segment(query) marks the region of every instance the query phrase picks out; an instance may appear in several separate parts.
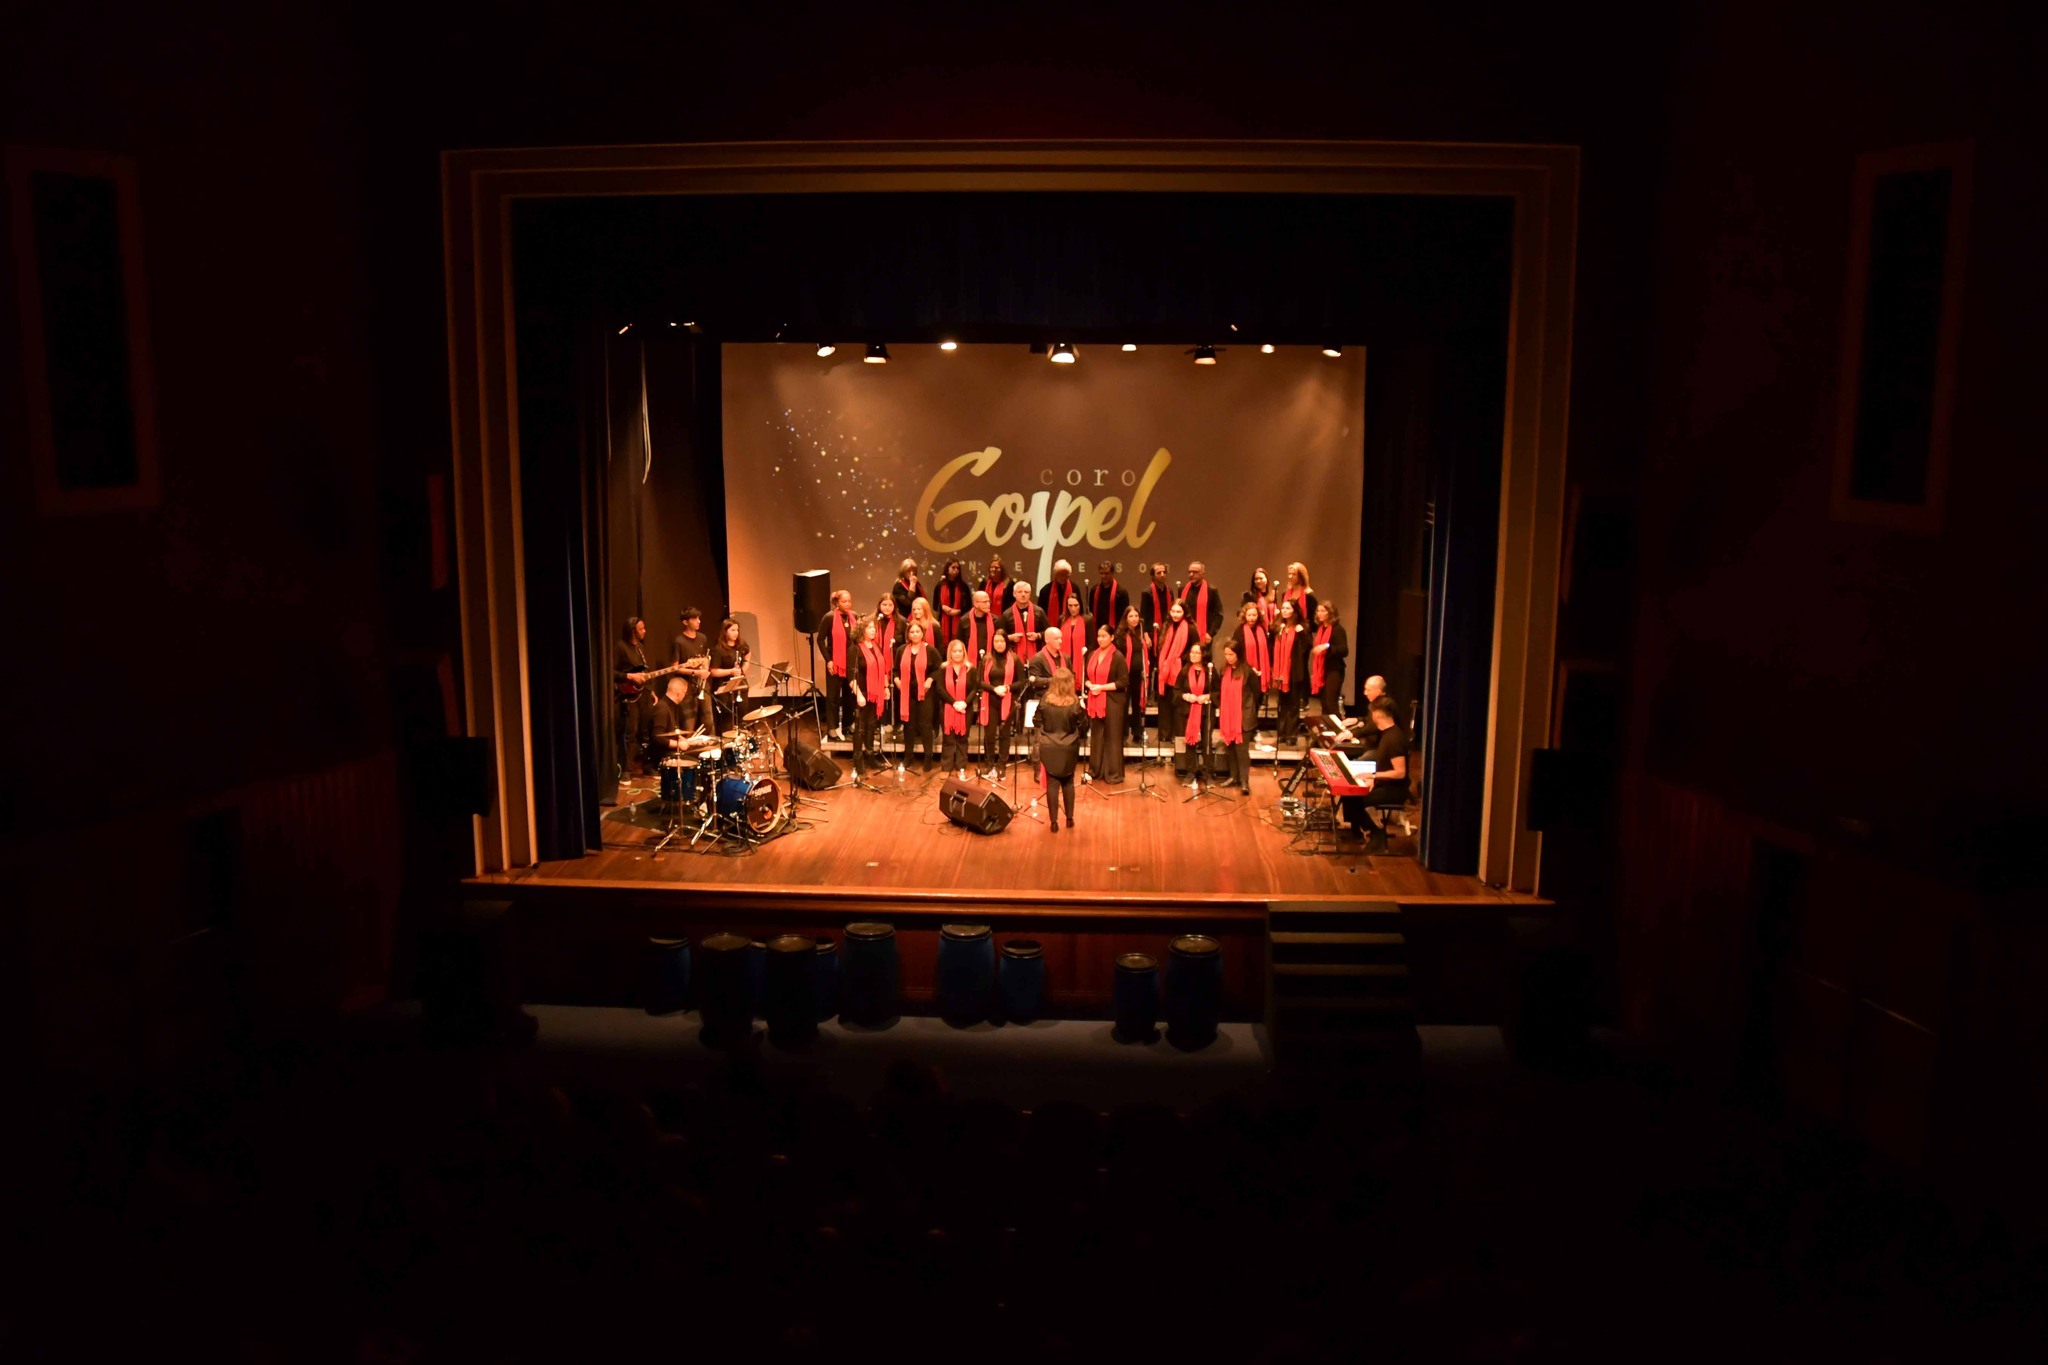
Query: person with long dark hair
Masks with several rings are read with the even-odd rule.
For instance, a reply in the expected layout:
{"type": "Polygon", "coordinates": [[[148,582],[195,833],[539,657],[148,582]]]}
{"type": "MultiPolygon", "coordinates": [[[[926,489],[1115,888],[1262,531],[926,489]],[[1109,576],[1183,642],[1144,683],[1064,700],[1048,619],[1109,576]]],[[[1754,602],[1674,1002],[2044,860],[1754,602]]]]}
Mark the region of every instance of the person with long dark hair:
{"type": "Polygon", "coordinates": [[[999,553],[989,559],[986,573],[976,586],[989,594],[994,612],[1001,613],[1006,609],[1010,600],[1012,589],[1008,572],[999,553]]]}
{"type": "Polygon", "coordinates": [[[1306,623],[1299,618],[1293,600],[1283,599],[1278,607],[1273,645],[1272,684],[1276,695],[1278,720],[1277,743],[1282,746],[1293,744],[1299,736],[1301,709],[1310,693],[1310,641],[1306,623]]]}
{"type": "Polygon", "coordinates": [[[1059,831],[1062,806],[1069,824],[1074,823],[1075,807],[1074,783],[1083,710],[1078,703],[1073,672],[1063,666],[1053,673],[1036,715],[1039,758],[1047,783],[1047,805],[1052,833],[1059,831]]]}
{"type": "Polygon", "coordinates": [[[1254,569],[1250,584],[1242,599],[1243,603],[1257,606],[1261,622],[1268,630],[1272,629],[1277,609],[1278,595],[1266,571],[1260,567],[1254,569]]]}
{"type": "Polygon", "coordinates": [[[721,733],[737,728],[737,717],[745,712],[747,698],[743,690],[723,699],[716,695],[717,689],[736,677],[742,678],[751,647],[742,637],[740,624],[729,616],[721,621],[718,634],[711,647],[708,689],[712,694],[716,727],[721,733]]]}
{"type": "Polygon", "coordinates": [[[856,704],[853,759],[856,776],[881,763],[877,742],[878,729],[889,713],[892,659],[881,643],[874,619],[868,618],[858,622],[855,629],[857,648],[854,673],[849,683],[856,704]]]}
{"type": "Polygon", "coordinates": [[[946,562],[941,580],[932,597],[932,607],[939,624],[939,637],[928,642],[936,646],[961,637],[966,617],[972,606],[972,588],[964,577],[962,560],[953,557],[946,562]]]}
{"type": "Polygon", "coordinates": [[[964,780],[966,776],[968,715],[973,688],[972,673],[965,661],[965,648],[960,640],[949,643],[946,664],[942,670],[940,696],[942,743],[941,768],[964,780]]]}
{"type": "Polygon", "coordinates": [[[1112,643],[1124,662],[1127,679],[1127,726],[1134,728],[1141,751],[1144,744],[1151,664],[1149,637],[1145,631],[1139,609],[1128,605],[1123,611],[1121,624],[1112,643]]]}
{"type": "Polygon", "coordinates": [[[1221,651],[1222,665],[1216,675],[1216,735],[1225,750],[1228,775],[1221,785],[1236,788],[1248,794],[1250,789],[1249,744],[1257,714],[1257,674],[1243,661],[1235,642],[1226,642],[1221,651]]]}
{"type": "Polygon", "coordinates": [[[1336,606],[1329,602],[1319,602],[1316,608],[1316,626],[1311,637],[1310,688],[1321,704],[1323,714],[1333,720],[1338,717],[1348,654],[1348,640],[1336,606]]]}
{"type": "Polygon", "coordinates": [[[1114,632],[1106,622],[1096,630],[1097,647],[1085,656],[1086,711],[1091,723],[1088,746],[1090,776],[1114,785],[1123,783],[1124,733],[1131,677],[1126,662],[1114,645],[1114,632]]]}
{"type": "Polygon", "coordinates": [[[991,636],[989,649],[974,674],[975,705],[970,710],[970,718],[982,728],[984,747],[984,775],[995,781],[1007,776],[1009,750],[1021,717],[1026,669],[1015,652],[1008,648],[1007,634],[999,628],[991,636]]]}
{"type": "Polygon", "coordinates": [[[1168,604],[1166,621],[1154,638],[1155,689],[1159,706],[1159,734],[1162,748],[1170,741],[1175,753],[1175,772],[1185,771],[1183,733],[1186,727],[1187,709],[1182,682],[1193,640],[1183,606],[1177,600],[1168,604]]]}
{"type": "Polygon", "coordinates": [[[1213,726],[1212,678],[1200,642],[1189,645],[1187,669],[1177,686],[1186,719],[1176,757],[1176,769],[1194,781],[1202,781],[1209,772],[1213,726]]]}
{"type": "Polygon", "coordinates": [[[619,777],[634,775],[641,750],[641,721],[646,712],[641,699],[650,666],[645,656],[646,622],[641,616],[628,616],[620,639],[615,643],[614,674],[617,711],[615,736],[619,777]]]}
{"type": "Polygon", "coordinates": [[[1236,647],[1238,656],[1251,675],[1249,686],[1252,694],[1253,732],[1251,741],[1256,742],[1257,718],[1272,677],[1272,642],[1258,603],[1248,601],[1243,604],[1239,620],[1223,639],[1236,647]]]}
{"type": "Polygon", "coordinates": [[[928,638],[925,623],[913,618],[907,628],[905,641],[897,656],[896,672],[900,723],[904,728],[903,762],[907,765],[914,749],[921,742],[925,750],[921,771],[928,774],[932,769],[937,742],[935,732],[937,689],[941,667],[940,655],[928,638]]]}

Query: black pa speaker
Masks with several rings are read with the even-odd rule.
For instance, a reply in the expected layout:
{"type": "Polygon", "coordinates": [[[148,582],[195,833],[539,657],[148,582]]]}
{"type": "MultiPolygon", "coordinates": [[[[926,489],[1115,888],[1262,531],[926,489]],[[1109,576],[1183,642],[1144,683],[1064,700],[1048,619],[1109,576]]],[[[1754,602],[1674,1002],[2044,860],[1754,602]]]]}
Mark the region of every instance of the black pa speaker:
{"type": "Polygon", "coordinates": [[[793,573],[793,613],[795,630],[805,634],[814,634],[831,611],[831,575],[829,570],[819,569],[793,573]]]}
{"type": "Polygon", "coordinates": [[[1006,828],[1013,816],[1012,809],[1002,796],[992,789],[978,789],[956,778],[946,778],[939,795],[939,808],[951,822],[983,834],[996,834],[1006,828]]]}
{"type": "Polygon", "coordinates": [[[797,743],[788,750],[788,770],[793,783],[810,790],[822,790],[837,786],[843,775],[840,764],[820,749],[797,743]]]}

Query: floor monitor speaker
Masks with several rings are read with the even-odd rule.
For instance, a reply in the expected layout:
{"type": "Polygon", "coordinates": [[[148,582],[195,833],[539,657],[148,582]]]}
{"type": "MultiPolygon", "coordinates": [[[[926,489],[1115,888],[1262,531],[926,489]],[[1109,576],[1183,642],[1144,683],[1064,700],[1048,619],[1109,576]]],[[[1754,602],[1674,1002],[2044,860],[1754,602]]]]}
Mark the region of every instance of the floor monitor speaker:
{"type": "Polygon", "coordinates": [[[940,810],[954,823],[983,834],[1000,833],[1011,821],[1013,813],[1007,801],[992,788],[979,788],[955,778],[947,778],[942,786],[939,797],[940,810]]]}

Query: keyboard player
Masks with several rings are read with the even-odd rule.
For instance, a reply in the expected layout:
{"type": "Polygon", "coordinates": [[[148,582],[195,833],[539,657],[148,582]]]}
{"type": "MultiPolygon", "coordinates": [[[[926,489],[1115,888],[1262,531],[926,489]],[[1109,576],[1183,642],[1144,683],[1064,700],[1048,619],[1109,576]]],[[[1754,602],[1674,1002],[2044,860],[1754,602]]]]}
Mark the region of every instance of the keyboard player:
{"type": "MultiPolygon", "coordinates": [[[[1383,811],[1405,807],[1410,787],[1408,768],[1409,737],[1396,720],[1396,707],[1392,699],[1382,695],[1370,700],[1368,715],[1372,727],[1365,735],[1366,747],[1362,756],[1372,761],[1374,771],[1359,783],[1369,789],[1365,795],[1342,797],[1345,816],[1355,830],[1367,829],[1369,807],[1383,811]]],[[[1384,855],[1388,850],[1384,813],[1372,821],[1367,853],[1384,855]]]]}

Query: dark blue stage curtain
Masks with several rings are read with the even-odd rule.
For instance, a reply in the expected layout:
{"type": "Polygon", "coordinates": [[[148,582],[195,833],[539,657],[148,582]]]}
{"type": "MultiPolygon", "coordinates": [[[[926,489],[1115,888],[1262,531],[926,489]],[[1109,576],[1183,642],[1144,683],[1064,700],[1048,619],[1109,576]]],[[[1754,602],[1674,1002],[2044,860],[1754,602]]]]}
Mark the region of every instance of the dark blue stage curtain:
{"type": "Polygon", "coordinates": [[[578,857],[600,845],[600,801],[612,785],[605,721],[611,707],[610,638],[604,615],[605,495],[602,347],[577,344],[575,332],[538,308],[519,329],[521,481],[533,781],[539,861],[578,857]]]}
{"type": "Polygon", "coordinates": [[[1433,522],[1428,541],[1428,621],[1424,654],[1424,689],[1419,720],[1424,779],[1422,790],[1422,860],[1433,871],[1467,876],[1477,873],[1484,798],[1485,758],[1490,722],[1490,676],[1498,547],[1505,370],[1505,326],[1491,342],[1483,335],[1456,339],[1436,350],[1428,405],[1433,450],[1429,465],[1433,522]]]}

